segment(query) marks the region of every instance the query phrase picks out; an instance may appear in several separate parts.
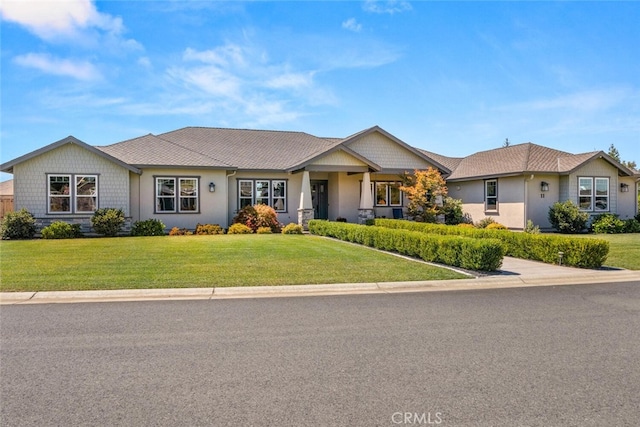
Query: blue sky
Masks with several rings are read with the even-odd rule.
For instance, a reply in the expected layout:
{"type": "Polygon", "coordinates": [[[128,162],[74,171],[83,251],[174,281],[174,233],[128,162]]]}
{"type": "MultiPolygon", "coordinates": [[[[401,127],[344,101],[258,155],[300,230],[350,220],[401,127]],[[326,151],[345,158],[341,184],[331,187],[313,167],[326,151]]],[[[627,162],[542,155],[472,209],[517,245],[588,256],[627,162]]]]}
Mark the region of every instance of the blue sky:
{"type": "Polygon", "coordinates": [[[45,2],[4,0],[0,5],[2,38],[1,63],[1,162],[7,161],[70,135],[94,145],[104,145],[150,133],[156,134],[188,126],[205,126],[305,131],[318,136],[344,137],[377,124],[411,145],[449,156],[461,156],[502,146],[507,137],[512,144],[530,142],[576,153],[617,147],[623,159],[640,162],[640,2],[517,2],[383,1],[319,2],[105,1],[75,0],[45,2]]]}

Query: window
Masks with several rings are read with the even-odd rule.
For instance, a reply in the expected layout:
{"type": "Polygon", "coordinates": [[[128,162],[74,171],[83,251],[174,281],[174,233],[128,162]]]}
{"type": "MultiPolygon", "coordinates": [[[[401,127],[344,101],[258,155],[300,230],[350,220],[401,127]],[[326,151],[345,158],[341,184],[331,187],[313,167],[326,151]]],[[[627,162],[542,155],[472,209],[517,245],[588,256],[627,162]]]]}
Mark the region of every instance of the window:
{"type": "Polygon", "coordinates": [[[498,211],[498,185],[497,180],[489,180],[485,181],[485,211],[498,211]]]}
{"type": "Polygon", "coordinates": [[[199,178],[195,177],[156,177],[156,213],[195,213],[199,211],[199,178]]]}
{"type": "Polygon", "coordinates": [[[251,206],[257,204],[264,204],[273,207],[276,212],[283,212],[287,211],[286,180],[266,180],[240,179],[238,182],[238,208],[241,209],[247,206],[251,206]]]}
{"type": "Polygon", "coordinates": [[[609,178],[578,177],[579,189],[578,195],[579,199],[579,209],[587,211],[609,211],[609,178]]]}
{"type": "Polygon", "coordinates": [[[48,176],[48,213],[92,213],[98,208],[98,187],[97,183],[98,179],[97,175],[73,175],[71,174],[57,175],[52,174],[48,176]]]}
{"type": "Polygon", "coordinates": [[[401,182],[388,182],[376,181],[374,184],[375,191],[374,196],[375,205],[380,207],[389,206],[402,206],[402,193],[400,190],[401,182]]]}

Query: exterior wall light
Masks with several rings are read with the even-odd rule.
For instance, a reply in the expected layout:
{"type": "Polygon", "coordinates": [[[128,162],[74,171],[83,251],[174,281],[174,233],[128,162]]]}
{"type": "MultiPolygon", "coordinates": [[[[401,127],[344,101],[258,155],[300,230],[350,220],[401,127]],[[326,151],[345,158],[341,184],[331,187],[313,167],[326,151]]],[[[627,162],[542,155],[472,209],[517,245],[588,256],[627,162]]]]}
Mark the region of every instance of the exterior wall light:
{"type": "Polygon", "coordinates": [[[540,187],[541,191],[544,192],[549,191],[549,184],[547,182],[543,181],[542,180],[540,187]]]}
{"type": "Polygon", "coordinates": [[[215,192],[215,184],[214,182],[210,182],[209,185],[209,191],[211,192],[215,192]]]}
{"type": "Polygon", "coordinates": [[[623,192],[629,192],[629,185],[625,183],[621,183],[620,186],[620,191],[623,192]]]}

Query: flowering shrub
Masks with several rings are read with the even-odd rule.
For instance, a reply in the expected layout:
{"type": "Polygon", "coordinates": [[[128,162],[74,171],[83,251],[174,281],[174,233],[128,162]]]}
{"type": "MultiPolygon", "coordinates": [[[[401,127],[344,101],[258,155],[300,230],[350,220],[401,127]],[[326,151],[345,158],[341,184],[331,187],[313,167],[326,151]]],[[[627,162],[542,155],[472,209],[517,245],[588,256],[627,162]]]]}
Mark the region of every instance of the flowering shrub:
{"type": "Polygon", "coordinates": [[[196,235],[213,235],[224,234],[224,229],[219,226],[221,225],[217,224],[197,224],[195,232],[196,235]]]}
{"type": "Polygon", "coordinates": [[[269,227],[259,227],[256,231],[257,234],[272,234],[271,228],[269,227]]]}
{"type": "Polygon", "coordinates": [[[241,223],[235,223],[228,228],[227,234],[252,234],[253,230],[247,226],[241,223]]]}
{"type": "Polygon", "coordinates": [[[282,234],[303,234],[303,228],[300,224],[291,223],[287,225],[282,229],[282,234]]]}
{"type": "Polygon", "coordinates": [[[273,233],[280,233],[281,229],[281,225],[278,221],[276,212],[272,207],[262,204],[258,204],[253,206],[247,206],[240,210],[233,220],[234,224],[239,223],[243,224],[250,228],[253,232],[257,231],[259,227],[269,227],[273,233]]]}
{"type": "Polygon", "coordinates": [[[192,235],[193,233],[189,230],[185,228],[173,227],[170,232],[169,235],[171,236],[175,236],[192,235]]]}

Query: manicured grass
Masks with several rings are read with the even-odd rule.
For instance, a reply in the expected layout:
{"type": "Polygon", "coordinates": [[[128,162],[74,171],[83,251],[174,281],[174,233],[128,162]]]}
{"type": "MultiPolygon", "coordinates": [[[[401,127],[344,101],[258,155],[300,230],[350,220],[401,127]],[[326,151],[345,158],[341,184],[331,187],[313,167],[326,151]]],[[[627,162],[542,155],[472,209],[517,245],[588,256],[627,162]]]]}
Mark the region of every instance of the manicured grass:
{"type": "Polygon", "coordinates": [[[241,235],[105,238],[57,240],[0,241],[0,291],[26,291],[206,287],[315,284],[452,279],[466,277],[458,273],[371,250],[367,248],[315,236],[275,235],[241,235]]]}
{"type": "Polygon", "coordinates": [[[606,266],[623,268],[633,270],[640,270],[640,233],[630,233],[628,234],[601,234],[575,235],[579,237],[585,237],[596,238],[608,241],[610,245],[609,253],[604,265],[606,266]]]}

